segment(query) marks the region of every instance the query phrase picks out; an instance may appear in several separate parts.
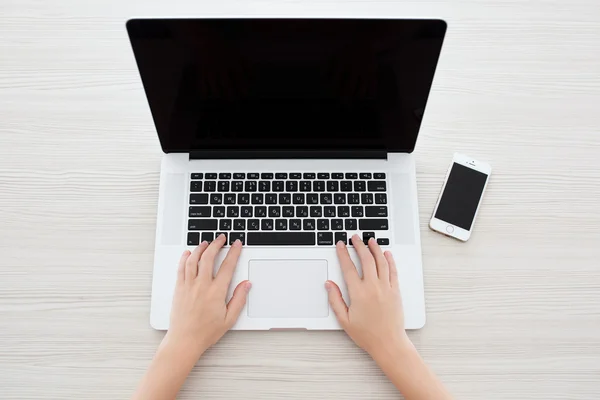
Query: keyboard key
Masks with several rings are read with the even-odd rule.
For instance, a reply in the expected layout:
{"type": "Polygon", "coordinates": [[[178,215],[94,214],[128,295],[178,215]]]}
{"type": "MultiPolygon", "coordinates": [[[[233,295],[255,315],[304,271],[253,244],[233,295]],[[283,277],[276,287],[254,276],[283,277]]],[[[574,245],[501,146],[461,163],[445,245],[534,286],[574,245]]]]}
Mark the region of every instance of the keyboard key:
{"type": "Polygon", "coordinates": [[[283,205],[287,204],[291,204],[291,194],[287,193],[283,193],[279,194],[279,204],[283,205]]]}
{"type": "Polygon", "coordinates": [[[324,205],[327,204],[332,204],[333,200],[332,195],[329,193],[324,193],[320,195],[320,203],[324,205]]]}
{"type": "Polygon", "coordinates": [[[345,232],[335,232],[335,238],[334,240],[336,244],[340,241],[341,241],[345,244],[347,244],[347,233],[345,232]]]}
{"type": "Polygon", "coordinates": [[[192,173],[191,175],[191,179],[203,179],[203,173],[192,173]]]}
{"type": "Polygon", "coordinates": [[[360,199],[359,194],[355,193],[350,193],[347,195],[348,203],[349,204],[360,204],[360,199]]]}
{"type": "Polygon", "coordinates": [[[292,200],[293,204],[305,204],[305,197],[304,193],[295,193],[294,195],[293,193],[292,200]]]}
{"type": "Polygon", "coordinates": [[[389,230],[388,219],[374,219],[368,218],[366,219],[360,219],[359,222],[359,229],[363,231],[368,230],[389,230]]]}
{"type": "Polygon", "coordinates": [[[335,193],[334,196],[334,204],[346,204],[346,197],[345,193],[335,193]]]}
{"type": "Polygon", "coordinates": [[[261,222],[261,229],[264,230],[273,230],[274,225],[274,221],[271,219],[263,219],[261,222]]]}
{"type": "Polygon", "coordinates": [[[289,192],[297,192],[298,190],[298,181],[287,181],[286,184],[286,191],[289,192]]]}
{"type": "Polygon", "coordinates": [[[288,217],[286,218],[294,217],[294,207],[292,206],[285,206],[283,207],[282,208],[282,213],[283,217],[288,217]]]}
{"type": "Polygon", "coordinates": [[[233,175],[233,179],[245,179],[246,174],[244,173],[234,173],[233,175]]]}
{"type": "Polygon", "coordinates": [[[259,181],[258,190],[261,192],[269,192],[271,189],[271,182],[269,181],[259,181]]]}
{"type": "Polygon", "coordinates": [[[188,230],[193,231],[213,231],[217,229],[217,219],[188,219],[188,230]]]}
{"type": "Polygon", "coordinates": [[[211,207],[209,206],[190,206],[189,209],[189,217],[210,217],[211,211],[211,207]]]}
{"type": "Polygon", "coordinates": [[[224,235],[225,237],[225,242],[227,245],[228,241],[227,243],[228,232],[216,232],[215,235],[215,239],[219,237],[220,235],[224,235]]]}
{"type": "Polygon", "coordinates": [[[324,217],[335,217],[336,215],[336,207],[334,206],[325,206],[324,209],[324,217]]]}
{"type": "Polygon", "coordinates": [[[200,181],[191,181],[190,184],[190,192],[201,192],[202,190],[202,182],[200,181]]]}
{"type": "Polygon", "coordinates": [[[280,206],[269,206],[268,209],[269,217],[280,217],[281,215],[281,210],[280,206]]]}
{"type": "Polygon", "coordinates": [[[202,242],[206,241],[206,242],[210,243],[214,240],[214,236],[213,232],[202,232],[201,236],[201,240],[202,242]]]}
{"type": "Polygon", "coordinates": [[[346,179],[356,179],[358,178],[358,174],[356,173],[346,173],[345,176],[346,179]]]}
{"type": "Polygon", "coordinates": [[[386,178],[386,174],[384,173],[375,173],[374,176],[375,179],[384,179],[386,178]]]}
{"type": "Polygon", "coordinates": [[[217,173],[206,173],[205,175],[205,179],[210,179],[214,180],[217,179],[217,173]]]}
{"type": "Polygon", "coordinates": [[[273,173],[263,173],[262,172],[260,180],[261,179],[273,179],[274,175],[273,173]]]}
{"type": "Polygon", "coordinates": [[[214,193],[216,194],[211,194],[210,199],[210,204],[214,204],[213,205],[217,204],[222,204],[222,194],[218,193],[214,193]]]}
{"type": "Polygon", "coordinates": [[[373,194],[371,193],[362,193],[361,196],[361,203],[365,205],[373,204],[373,194]]]}
{"type": "Polygon", "coordinates": [[[317,244],[320,245],[333,245],[333,233],[331,232],[319,232],[317,235],[317,244]]]}
{"type": "Polygon", "coordinates": [[[288,174],[286,173],[276,173],[275,176],[276,179],[286,179],[288,178],[288,174]]]}
{"type": "Polygon", "coordinates": [[[249,232],[247,235],[247,245],[261,245],[265,246],[274,245],[315,245],[315,233],[311,232],[271,232],[273,233],[265,232],[249,232]]]}
{"type": "Polygon", "coordinates": [[[233,222],[233,230],[238,231],[244,231],[246,228],[246,220],[244,219],[235,219],[233,222]]]}
{"type": "Polygon", "coordinates": [[[275,222],[275,229],[278,230],[287,230],[287,220],[285,219],[277,219],[275,222]]]}
{"type": "Polygon", "coordinates": [[[199,244],[200,238],[200,233],[198,232],[188,232],[187,237],[187,245],[190,246],[195,246],[199,244]]]}
{"type": "Polygon", "coordinates": [[[213,217],[225,217],[225,207],[223,206],[217,206],[213,207],[213,217]]]}
{"type": "Polygon", "coordinates": [[[239,206],[230,206],[228,207],[227,208],[227,217],[239,217],[239,206]]]}
{"type": "Polygon", "coordinates": [[[242,206],[240,216],[246,218],[251,218],[253,215],[253,208],[250,206],[242,206]]]}
{"type": "Polygon", "coordinates": [[[231,190],[234,192],[239,192],[243,191],[243,181],[233,181],[231,186],[231,190]]]}
{"type": "Polygon", "coordinates": [[[335,192],[339,191],[339,182],[337,181],[328,181],[327,184],[327,191],[331,192],[335,192]]]}
{"type": "Polygon", "coordinates": [[[215,192],[216,190],[216,182],[214,181],[206,181],[204,184],[204,191],[207,192],[215,192]]]}
{"type": "Polygon", "coordinates": [[[226,231],[231,230],[232,226],[232,220],[230,219],[221,219],[219,222],[219,229],[222,231],[226,231]]]}
{"type": "Polygon", "coordinates": [[[302,174],[300,173],[290,173],[289,175],[289,179],[300,179],[302,178],[302,174]]]}
{"type": "Polygon", "coordinates": [[[348,206],[338,206],[338,210],[337,210],[339,218],[340,217],[349,217],[350,215],[350,207],[348,206]]]}
{"type": "Polygon", "coordinates": [[[229,240],[229,244],[232,245],[236,240],[240,240],[242,244],[245,244],[245,233],[243,232],[232,232],[230,235],[229,240]]]}
{"type": "Polygon", "coordinates": [[[300,185],[299,187],[301,192],[310,192],[311,190],[311,181],[300,181],[300,185]]]}
{"type": "Polygon", "coordinates": [[[231,173],[219,173],[219,179],[231,179],[231,173]]]}
{"type": "Polygon", "coordinates": [[[387,195],[384,193],[376,193],[375,196],[375,204],[387,204],[387,195]]]}
{"type": "Polygon", "coordinates": [[[239,193],[238,196],[237,203],[241,205],[245,204],[249,204],[250,200],[250,195],[246,193],[239,193]]]}
{"type": "Polygon", "coordinates": [[[365,209],[366,216],[369,217],[387,217],[388,213],[387,206],[367,206],[365,209]]]}
{"type": "Polygon", "coordinates": [[[371,192],[379,192],[386,191],[386,181],[369,181],[368,184],[368,190],[371,192]]]}
{"type": "Polygon", "coordinates": [[[226,204],[235,204],[236,202],[236,195],[232,193],[227,193],[229,194],[225,194],[224,197],[223,203],[226,204]]]}
{"type": "Polygon", "coordinates": [[[330,179],[330,174],[328,173],[318,173],[317,176],[318,179],[330,179]]]}
{"type": "Polygon", "coordinates": [[[248,221],[248,230],[259,230],[260,228],[260,220],[256,219],[251,219],[249,220],[248,221]]]}
{"type": "Polygon", "coordinates": [[[365,245],[367,245],[370,238],[373,237],[373,238],[375,237],[375,233],[373,232],[363,232],[363,241],[365,245]]]}
{"type": "Polygon", "coordinates": [[[352,181],[341,181],[341,191],[344,192],[348,192],[352,191],[353,186],[352,185],[352,181]]]}
{"type": "Polygon", "coordinates": [[[324,192],[325,190],[325,181],[314,181],[313,186],[313,190],[316,192],[324,192]]]}
{"type": "Polygon", "coordinates": [[[337,231],[343,230],[344,229],[343,224],[343,220],[341,219],[332,219],[331,222],[331,229],[337,231]]]}
{"type": "Polygon", "coordinates": [[[315,230],[315,220],[313,219],[304,219],[303,222],[303,229],[306,230],[315,230]]]}
{"type": "Polygon", "coordinates": [[[257,173],[248,173],[247,175],[247,179],[259,179],[259,174],[257,173]]]}
{"type": "Polygon", "coordinates": [[[255,193],[251,195],[251,200],[252,204],[263,204],[264,202],[264,195],[261,193],[255,193]]]}
{"type": "Polygon", "coordinates": [[[274,181],[272,185],[272,190],[275,192],[283,192],[285,188],[285,186],[284,181],[274,181]]]}
{"type": "Polygon", "coordinates": [[[362,206],[352,206],[351,211],[352,218],[353,217],[358,217],[360,218],[364,216],[364,210],[362,206]]]}
{"type": "Polygon", "coordinates": [[[265,195],[265,204],[277,204],[277,195],[273,193],[269,193],[265,195]]]}
{"type": "Polygon", "coordinates": [[[320,206],[311,206],[310,209],[310,216],[313,217],[322,217],[322,207],[320,206]]]}
{"type": "Polygon", "coordinates": [[[324,230],[329,230],[329,220],[327,219],[318,219],[317,222],[317,229],[321,231],[324,230]]]}
{"type": "Polygon", "coordinates": [[[344,178],[344,174],[342,173],[332,173],[332,179],[342,179],[344,178]]]}
{"type": "Polygon", "coordinates": [[[308,207],[306,206],[297,206],[296,209],[296,216],[299,217],[308,217],[308,207]]]}
{"type": "Polygon", "coordinates": [[[355,219],[346,219],[345,222],[345,228],[348,232],[349,231],[357,230],[357,220],[355,219]]]}
{"type": "Polygon", "coordinates": [[[291,219],[289,222],[289,226],[290,230],[301,230],[302,228],[302,221],[299,219],[291,219]]]}
{"type": "Polygon", "coordinates": [[[389,245],[389,239],[387,238],[381,238],[377,239],[378,246],[379,245],[389,245]]]}
{"type": "Polygon", "coordinates": [[[354,184],[354,191],[358,192],[362,192],[366,191],[366,182],[364,181],[355,181],[354,184]]]}
{"type": "Polygon", "coordinates": [[[318,195],[314,193],[311,193],[306,195],[306,203],[309,204],[319,204],[319,200],[318,195]]]}
{"type": "Polygon", "coordinates": [[[248,192],[256,192],[257,190],[257,182],[255,181],[246,181],[245,184],[245,191],[248,192]]]}
{"type": "Polygon", "coordinates": [[[361,178],[359,179],[370,179],[372,178],[372,174],[370,173],[360,173],[359,177],[361,178]]]}
{"type": "Polygon", "coordinates": [[[219,181],[218,184],[218,191],[221,192],[227,192],[229,191],[230,183],[227,181],[219,181]]]}
{"type": "Polygon", "coordinates": [[[316,174],[314,173],[304,173],[303,175],[303,179],[314,179],[316,178],[316,174]]]}
{"type": "Polygon", "coordinates": [[[267,207],[265,206],[256,206],[254,212],[255,210],[255,216],[261,218],[263,218],[267,216],[267,207]]]}

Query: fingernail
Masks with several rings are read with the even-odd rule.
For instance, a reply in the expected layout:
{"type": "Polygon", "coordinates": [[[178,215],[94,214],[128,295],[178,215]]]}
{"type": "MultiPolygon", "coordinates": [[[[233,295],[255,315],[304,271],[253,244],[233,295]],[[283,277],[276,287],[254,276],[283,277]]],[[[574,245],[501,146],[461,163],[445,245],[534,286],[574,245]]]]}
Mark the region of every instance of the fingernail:
{"type": "Polygon", "coordinates": [[[330,282],[328,281],[325,282],[325,287],[328,292],[331,290],[332,286],[330,282]]]}
{"type": "Polygon", "coordinates": [[[248,281],[248,283],[247,281],[244,287],[246,291],[249,291],[251,289],[252,285],[252,283],[248,281]]]}
{"type": "Polygon", "coordinates": [[[224,239],[225,237],[225,235],[224,234],[220,234],[218,238],[216,239],[224,239]]]}
{"type": "Polygon", "coordinates": [[[201,245],[205,245],[209,243],[205,240],[201,242],[201,245]]]}
{"type": "Polygon", "coordinates": [[[184,256],[185,255],[189,256],[191,253],[189,250],[185,250],[184,252],[184,256]]]}
{"type": "Polygon", "coordinates": [[[339,240],[336,244],[337,247],[339,248],[343,248],[344,244],[343,241],[339,240]]]}
{"type": "Polygon", "coordinates": [[[240,244],[242,244],[240,239],[236,239],[234,242],[234,245],[238,247],[242,245],[240,244]]]}
{"type": "Polygon", "coordinates": [[[375,238],[374,237],[370,237],[372,238],[369,238],[369,242],[375,242],[375,238]]]}

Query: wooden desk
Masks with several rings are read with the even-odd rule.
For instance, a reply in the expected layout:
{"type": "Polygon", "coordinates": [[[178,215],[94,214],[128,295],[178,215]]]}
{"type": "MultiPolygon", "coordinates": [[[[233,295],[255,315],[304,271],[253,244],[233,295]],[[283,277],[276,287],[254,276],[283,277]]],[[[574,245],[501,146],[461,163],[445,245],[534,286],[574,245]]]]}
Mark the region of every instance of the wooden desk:
{"type": "MultiPolygon", "coordinates": [[[[275,2],[143,1],[5,0],[0,7],[0,399],[54,398],[105,399],[128,398],[164,335],[151,329],[148,323],[160,150],[123,23],[129,16],[198,15],[436,16],[448,20],[449,30],[416,153],[418,173],[428,320],[426,328],[409,334],[423,355],[458,399],[596,399],[600,390],[600,52],[599,5],[596,0],[552,1],[432,1],[275,2]],[[429,231],[427,223],[453,151],[460,151],[490,162],[495,170],[472,240],[465,245],[429,231]]],[[[233,332],[203,357],[182,391],[181,398],[226,399],[397,398],[396,392],[372,362],[340,332],[233,332]]]]}

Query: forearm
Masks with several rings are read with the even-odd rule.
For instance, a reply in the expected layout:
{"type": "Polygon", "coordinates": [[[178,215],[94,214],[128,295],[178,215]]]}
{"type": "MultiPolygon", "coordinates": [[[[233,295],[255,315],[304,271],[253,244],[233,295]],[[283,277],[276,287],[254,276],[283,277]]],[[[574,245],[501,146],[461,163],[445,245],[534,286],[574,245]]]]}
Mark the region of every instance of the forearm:
{"type": "Polygon", "coordinates": [[[402,394],[406,400],[451,400],[452,398],[441,382],[420,356],[410,341],[407,339],[401,343],[397,343],[372,356],[383,371],[402,394]]]}
{"type": "Polygon", "coordinates": [[[181,387],[198,359],[200,355],[192,354],[184,343],[176,343],[167,335],[159,347],[156,354],[133,397],[134,400],[170,400],[175,399],[181,387]]]}

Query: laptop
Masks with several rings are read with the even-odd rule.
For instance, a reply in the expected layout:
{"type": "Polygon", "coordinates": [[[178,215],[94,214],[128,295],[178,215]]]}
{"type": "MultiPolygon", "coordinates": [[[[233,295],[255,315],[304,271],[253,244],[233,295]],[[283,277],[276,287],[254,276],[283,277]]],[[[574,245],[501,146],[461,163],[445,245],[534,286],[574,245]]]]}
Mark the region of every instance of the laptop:
{"type": "MultiPolygon", "coordinates": [[[[446,23],[440,20],[393,19],[321,19],[197,18],[193,19],[132,19],[126,26],[158,137],[164,154],[161,165],[150,322],[155,329],[167,330],[178,261],[182,252],[223,233],[227,236],[228,245],[239,239],[245,244],[227,297],[241,280],[249,279],[253,285],[245,308],[233,329],[246,330],[293,329],[327,330],[340,328],[328,303],[324,282],[329,279],[339,284],[346,302],[350,302],[334,247],[339,240],[348,244],[351,256],[360,271],[360,264],[349,239],[355,233],[365,240],[374,236],[382,248],[393,252],[398,266],[407,329],[417,329],[425,325],[425,309],[414,150],[446,30],[446,23]]],[[[227,245],[220,253],[216,268],[227,253],[227,245]]]]}

